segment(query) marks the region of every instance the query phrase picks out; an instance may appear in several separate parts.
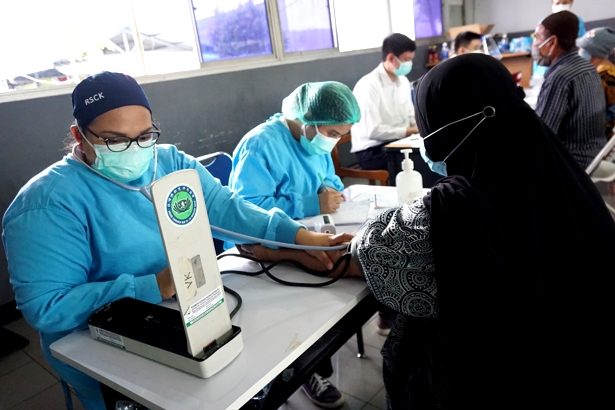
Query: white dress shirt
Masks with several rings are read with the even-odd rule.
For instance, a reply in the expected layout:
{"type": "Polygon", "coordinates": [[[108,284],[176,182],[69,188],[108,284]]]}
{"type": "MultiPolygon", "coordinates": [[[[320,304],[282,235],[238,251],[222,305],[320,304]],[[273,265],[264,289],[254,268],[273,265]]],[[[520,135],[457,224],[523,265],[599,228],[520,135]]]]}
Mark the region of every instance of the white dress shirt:
{"type": "Polygon", "coordinates": [[[352,126],[351,132],[352,136],[352,147],[351,152],[361,151],[374,146],[380,145],[388,141],[400,139],[405,137],[407,127],[414,126],[414,110],[411,100],[410,81],[404,76],[397,76],[396,80],[392,81],[381,63],[377,68],[360,79],[355,86],[353,92],[358,102],[361,112],[361,120],[352,126]]]}

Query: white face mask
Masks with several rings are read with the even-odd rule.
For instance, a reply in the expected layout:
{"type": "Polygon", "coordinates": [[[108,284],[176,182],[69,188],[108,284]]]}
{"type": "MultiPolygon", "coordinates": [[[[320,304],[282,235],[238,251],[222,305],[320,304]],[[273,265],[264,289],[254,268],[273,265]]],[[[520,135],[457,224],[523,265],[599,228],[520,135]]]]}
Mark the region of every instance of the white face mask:
{"type": "Polygon", "coordinates": [[[339,138],[335,138],[326,136],[320,133],[317,126],[315,126],[316,134],[310,141],[305,135],[305,127],[304,125],[300,140],[300,144],[306,151],[310,155],[323,155],[331,152],[339,140],[339,138]]]}
{"type": "Polygon", "coordinates": [[[570,10],[572,6],[571,4],[562,4],[558,5],[552,5],[552,11],[553,13],[557,13],[563,11],[570,11],[570,10]]]}

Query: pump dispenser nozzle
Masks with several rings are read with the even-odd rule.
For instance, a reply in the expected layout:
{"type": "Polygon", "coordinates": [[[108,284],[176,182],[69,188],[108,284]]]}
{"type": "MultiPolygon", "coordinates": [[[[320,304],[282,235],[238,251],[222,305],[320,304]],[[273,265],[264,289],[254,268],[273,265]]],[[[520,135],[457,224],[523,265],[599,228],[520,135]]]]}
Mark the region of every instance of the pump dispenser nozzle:
{"type": "Polygon", "coordinates": [[[400,152],[404,154],[405,158],[402,162],[402,170],[405,171],[410,171],[414,169],[413,162],[409,157],[409,154],[413,152],[412,149],[402,149],[400,152]]]}

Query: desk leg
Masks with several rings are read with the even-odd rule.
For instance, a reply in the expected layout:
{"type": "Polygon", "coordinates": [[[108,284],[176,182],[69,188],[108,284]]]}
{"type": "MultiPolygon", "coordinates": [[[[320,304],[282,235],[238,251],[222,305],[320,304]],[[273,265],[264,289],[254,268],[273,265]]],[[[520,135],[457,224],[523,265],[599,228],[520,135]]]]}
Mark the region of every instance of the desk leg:
{"type": "Polygon", "coordinates": [[[358,351],[357,356],[359,358],[364,358],[366,357],[365,353],[363,335],[362,331],[362,327],[361,327],[356,334],[357,338],[358,351]]]}

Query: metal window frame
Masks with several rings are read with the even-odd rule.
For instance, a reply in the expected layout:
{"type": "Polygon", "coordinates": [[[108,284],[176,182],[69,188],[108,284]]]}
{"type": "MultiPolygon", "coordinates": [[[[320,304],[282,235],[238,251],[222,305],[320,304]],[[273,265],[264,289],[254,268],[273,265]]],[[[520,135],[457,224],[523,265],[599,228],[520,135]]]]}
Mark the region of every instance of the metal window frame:
{"type": "MultiPolygon", "coordinates": [[[[329,11],[334,48],[286,53],[284,49],[284,45],[277,0],[264,0],[266,5],[268,22],[272,47],[272,54],[266,56],[246,57],[215,61],[201,62],[199,69],[159,74],[136,76],[140,84],[144,84],[195,77],[247,70],[333,58],[372,53],[381,50],[377,47],[343,52],[339,51],[338,44],[337,26],[335,22],[335,0],[329,0],[329,11]]],[[[0,103],[11,102],[58,95],[70,94],[75,87],[75,83],[53,87],[25,90],[21,90],[5,93],[0,93],[0,103]]],[[[200,59],[201,54],[193,8],[192,0],[183,0],[190,13],[193,32],[193,48],[195,52],[195,58],[200,59]]],[[[441,41],[443,36],[417,39],[417,46],[441,41]]]]}

